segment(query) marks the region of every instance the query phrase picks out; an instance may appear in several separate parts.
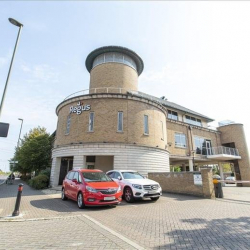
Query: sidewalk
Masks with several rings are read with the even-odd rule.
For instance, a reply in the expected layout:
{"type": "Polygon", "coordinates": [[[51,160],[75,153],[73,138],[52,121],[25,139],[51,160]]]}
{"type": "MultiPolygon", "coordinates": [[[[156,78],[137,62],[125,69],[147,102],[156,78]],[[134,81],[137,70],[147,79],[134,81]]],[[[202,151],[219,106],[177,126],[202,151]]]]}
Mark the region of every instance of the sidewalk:
{"type": "Polygon", "coordinates": [[[14,217],[11,216],[14,209],[17,194],[18,184],[23,182],[16,179],[13,185],[7,185],[5,184],[0,186],[0,230],[1,234],[0,249],[80,249],[144,249],[122,235],[105,226],[98,221],[87,215],[85,211],[78,209],[76,202],[71,201],[63,202],[60,197],[60,193],[55,190],[44,190],[44,192],[30,188],[26,183],[24,183],[20,208],[20,216],[14,217]]]}

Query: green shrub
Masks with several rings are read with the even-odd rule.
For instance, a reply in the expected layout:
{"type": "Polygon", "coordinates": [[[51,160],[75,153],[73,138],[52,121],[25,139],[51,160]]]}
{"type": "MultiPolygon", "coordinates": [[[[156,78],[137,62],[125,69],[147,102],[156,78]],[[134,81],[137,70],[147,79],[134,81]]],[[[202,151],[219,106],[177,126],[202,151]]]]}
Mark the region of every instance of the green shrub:
{"type": "Polygon", "coordinates": [[[49,183],[49,178],[48,176],[44,174],[41,174],[35,177],[30,180],[29,180],[28,184],[32,187],[36,189],[42,189],[48,187],[49,183]]]}
{"type": "Polygon", "coordinates": [[[40,171],[39,175],[44,175],[48,176],[49,179],[50,177],[51,169],[50,168],[46,168],[46,169],[40,171]]]}
{"type": "Polygon", "coordinates": [[[21,175],[20,178],[21,180],[25,181],[29,181],[31,179],[31,175],[30,174],[26,174],[26,177],[25,175],[21,175]]]}

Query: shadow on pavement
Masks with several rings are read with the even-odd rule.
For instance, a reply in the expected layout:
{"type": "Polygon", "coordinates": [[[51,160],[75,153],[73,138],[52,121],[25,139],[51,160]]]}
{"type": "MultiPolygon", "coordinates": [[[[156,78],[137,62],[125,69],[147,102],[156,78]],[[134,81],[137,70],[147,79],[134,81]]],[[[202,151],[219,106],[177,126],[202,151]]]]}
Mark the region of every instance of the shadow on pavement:
{"type": "Polygon", "coordinates": [[[113,207],[107,206],[101,206],[91,207],[87,207],[83,209],[79,209],[76,201],[70,200],[62,201],[61,198],[51,198],[49,199],[36,200],[30,201],[30,203],[31,205],[37,208],[43,209],[56,211],[59,212],[64,212],[69,213],[67,212],[91,211],[98,211],[107,209],[111,209],[113,207]]]}
{"type": "Polygon", "coordinates": [[[236,219],[229,218],[208,220],[201,218],[182,220],[180,222],[187,224],[183,226],[187,229],[182,229],[174,230],[166,234],[166,236],[174,241],[171,243],[157,246],[153,249],[168,249],[172,248],[177,249],[203,249],[203,246],[208,246],[207,249],[249,249],[250,243],[250,236],[249,232],[250,228],[250,217],[240,217],[236,219]],[[192,228],[196,226],[198,228],[191,230],[189,229],[192,224],[192,228]]]}

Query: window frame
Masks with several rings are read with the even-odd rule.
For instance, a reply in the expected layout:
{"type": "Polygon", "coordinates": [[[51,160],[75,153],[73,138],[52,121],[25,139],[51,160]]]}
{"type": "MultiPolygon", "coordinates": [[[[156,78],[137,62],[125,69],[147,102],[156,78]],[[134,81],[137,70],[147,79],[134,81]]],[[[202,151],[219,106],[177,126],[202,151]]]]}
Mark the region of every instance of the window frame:
{"type": "Polygon", "coordinates": [[[90,112],[89,115],[89,119],[88,132],[94,132],[94,127],[95,113],[94,112],[90,112]],[[91,115],[93,115],[92,117],[93,119],[91,124],[91,115]],[[92,124],[92,128],[91,130],[91,126],[92,124]]]}
{"type": "Polygon", "coordinates": [[[187,148],[187,145],[186,134],[182,133],[175,132],[175,147],[179,148],[183,148],[183,149],[187,148]],[[180,143],[177,144],[176,141],[176,136],[179,136],[180,138],[180,143]],[[185,144],[182,144],[182,140],[184,137],[185,141],[185,144]]]}
{"type": "Polygon", "coordinates": [[[70,131],[71,121],[71,115],[70,114],[67,116],[66,127],[65,135],[69,135],[70,131]]]}
{"type": "Polygon", "coordinates": [[[201,119],[188,115],[185,115],[185,122],[192,125],[200,127],[202,127],[202,123],[201,119]]]}
{"type": "Polygon", "coordinates": [[[143,122],[144,131],[144,135],[149,135],[149,119],[148,115],[144,115],[143,122]]]}
{"type": "Polygon", "coordinates": [[[117,118],[117,132],[122,133],[123,131],[123,117],[124,119],[123,111],[118,111],[117,118]],[[121,124],[120,123],[120,118],[119,120],[120,117],[120,113],[121,115],[121,124]],[[121,125],[121,129],[120,128],[119,124],[120,125],[121,125]]]}
{"type": "Polygon", "coordinates": [[[162,132],[161,136],[162,136],[161,140],[164,140],[164,126],[163,121],[160,121],[161,123],[162,128],[162,132]]]}
{"type": "Polygon", "coordinates": [[[178,112],[171,110],[168,109],[167,112],[167,118],[172,120],[179,121],[178,112]],[[173,116],[176,116],[176,119],[173,118],[173,116]],[[173,114],[174,113],[176,114],[173,114]]]}

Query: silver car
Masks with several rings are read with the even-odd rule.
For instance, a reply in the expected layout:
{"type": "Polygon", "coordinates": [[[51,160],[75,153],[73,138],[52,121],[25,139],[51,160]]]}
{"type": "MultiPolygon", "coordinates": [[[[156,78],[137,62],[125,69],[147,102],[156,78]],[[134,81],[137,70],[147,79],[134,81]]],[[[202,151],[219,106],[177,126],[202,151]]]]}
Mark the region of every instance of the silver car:
{"type": "Polygon", "coordinates": [[[107,175],[110,177],[121,186],[123,193],[123,197],[125,201],[130,203],[137,199],[145,198],[149,198],[154,201],[158,200],[162,194],[162,190],[159,184],[159,183],[156,182],[152,180],[146,178],[141,175],[136,171],[132,170],[112,170],[107,172],[107,175]]]}

